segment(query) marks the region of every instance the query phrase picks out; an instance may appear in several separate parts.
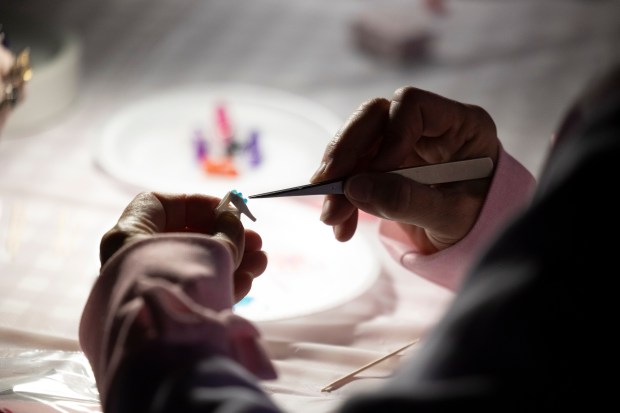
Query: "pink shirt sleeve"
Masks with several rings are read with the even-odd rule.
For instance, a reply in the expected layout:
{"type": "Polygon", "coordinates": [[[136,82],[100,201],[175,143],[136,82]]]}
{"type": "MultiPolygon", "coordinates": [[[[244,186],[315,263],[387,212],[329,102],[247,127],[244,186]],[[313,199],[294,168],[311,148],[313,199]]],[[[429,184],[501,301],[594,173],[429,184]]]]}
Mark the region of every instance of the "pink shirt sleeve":
{"type": "Polygon", "coordinates": [[[390,221],[383,221],[379,229],[381,241],[393,258],[410,271],[431,281],[452,290],[456,290],[468,269],[477,258],[485,245],[514,214],[528,203],[536,183],[535,179],[529,171],[501,147],[497,163],[487,199],[474,226],[464,239],[453,246],[433,254],[425,255],[418,253],[397,223],[390,221]]]}
{"type": "Polygon", "coordinates": [[[79,329],[80,344],[93,369],[102,399],[104,399],[119,364],[146,344],[163,348],[181,345],[199,347],[203,356],[214,355],[228,357],[237,361],[258,377],[269,379],[277,375],[259,341],[259,332],[251,323],[233,313],[233,264],[229,251],[224,245],[208,236],[196,234],[162,234],[138,241],[122,248],[107,261],[91,291],[83,312],[79,329]]]}

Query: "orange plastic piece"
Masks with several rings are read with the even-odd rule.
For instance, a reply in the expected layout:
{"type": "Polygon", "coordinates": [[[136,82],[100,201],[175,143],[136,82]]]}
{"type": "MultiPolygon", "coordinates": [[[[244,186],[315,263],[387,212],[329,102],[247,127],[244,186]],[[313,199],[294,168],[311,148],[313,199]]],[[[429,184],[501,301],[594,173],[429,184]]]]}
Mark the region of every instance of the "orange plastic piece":
{"type": "Polygon", "coordinates": [[[234,164],[232,158],[228,157],[224,158],[215,160],[210,158],[204,159],[202,165],[204,171],[209,174],[213,174],[229,176],[238,176],[238,171],[234,164]]]}

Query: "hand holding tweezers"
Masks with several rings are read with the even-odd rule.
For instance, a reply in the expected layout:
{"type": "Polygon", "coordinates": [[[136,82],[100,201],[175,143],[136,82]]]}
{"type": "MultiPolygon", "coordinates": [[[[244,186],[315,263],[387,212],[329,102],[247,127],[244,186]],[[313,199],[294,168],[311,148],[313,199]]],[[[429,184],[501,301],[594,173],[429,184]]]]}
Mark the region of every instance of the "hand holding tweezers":
{"type": "MultiPolygon", "coordinates": [[[[401,175],[419,183],[428,185],[484,178],[490,176],[494,167],[492,159],[487,157],[465,160],[399,169],[387,172],[401,175]]],[[[344,185],[347,177],[323,182],[293,187],[249,196],[249,198],[264,198],[313,195],[344,194],[344,185]]]]}

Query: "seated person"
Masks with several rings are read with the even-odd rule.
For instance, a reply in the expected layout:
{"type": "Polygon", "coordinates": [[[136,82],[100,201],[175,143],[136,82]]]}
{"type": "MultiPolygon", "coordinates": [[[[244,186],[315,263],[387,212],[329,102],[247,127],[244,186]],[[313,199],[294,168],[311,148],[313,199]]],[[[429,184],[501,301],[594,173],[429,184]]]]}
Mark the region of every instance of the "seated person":
{"type": "MultiPolygon", "coordinates": [[[[559,411],[604,403],[606,396],[594,372],[613,357],[593,327],[595,317],[606,322],[611,311],[602,311],[606,278],[614,243],[600,233],[615,234],[615,203],[611,199],[612,189],[604,183],[617,175],[614,165],[620,154],[620,73],[618,69],[586,92],[571,108],[535,189],[533,176],[503,149],[492,120],[484,110],[411,87],[399,90],[391,100],[375,99],[360,106],[328,147],[313,181],[349,175],[344,195],[326,197],[321,218],[343,243],[355,234],[359,209],[382,218],[381,236],[387,248],[407,268],[456,292],[450,307],[413,356],[382,388],[345,401],[341,413],[420,411],[559,411]],[[432,186],[421,185],[398,176],[375,173],[400,167],[480,157],[492,157],[496,168],[491,178],[432,186]]],[[[231,212],[215,213],[219,199],[208,195],[141,193],[125,208],[116,225],[105,234],[100,245],[102,268],[83,312],[79,340],[92,366],[100,393],[104,412],[279,412],[278,406],[261,389],[258,380],[272,378],[276,373],[257,341],[258,333],[251,323],[231,313],[232,305],[249,291],[253,279],[263,273],[268,262],[258,233],[245,228],[231,212]]]]}

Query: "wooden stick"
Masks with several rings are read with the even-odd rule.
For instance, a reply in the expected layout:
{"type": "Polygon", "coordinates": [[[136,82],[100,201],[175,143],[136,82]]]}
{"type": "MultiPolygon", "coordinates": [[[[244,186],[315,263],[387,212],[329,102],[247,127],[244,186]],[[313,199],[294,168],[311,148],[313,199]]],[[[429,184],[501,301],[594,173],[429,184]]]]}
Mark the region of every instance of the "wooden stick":
{"type": "Polygon", "coordinates": [[[420,339],[415,339],[415,340],[398,349],[367,364],[348,374],[343,376],[336,380],[330,383],[321,389],[321,392],[330,392],[338,388],[359,373],[371,367],[376,365],[385,360],[394,356],[417,343],[420,339]]]}

